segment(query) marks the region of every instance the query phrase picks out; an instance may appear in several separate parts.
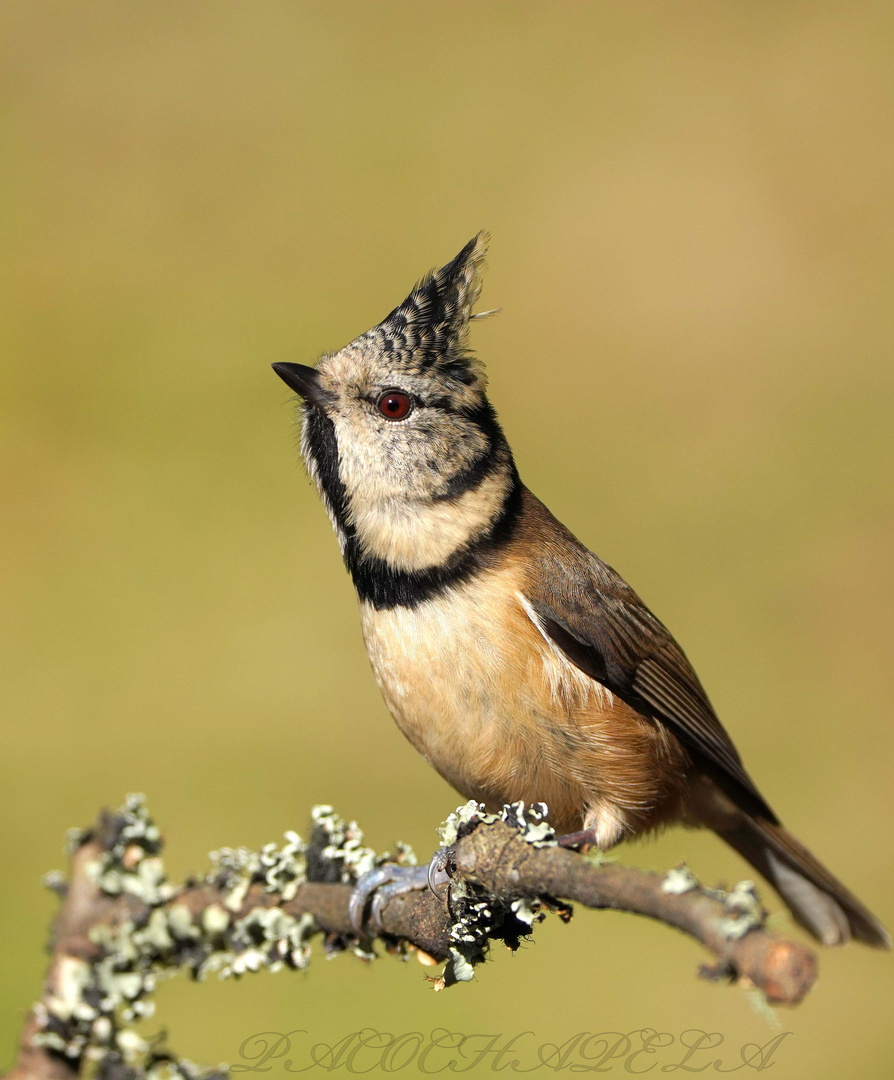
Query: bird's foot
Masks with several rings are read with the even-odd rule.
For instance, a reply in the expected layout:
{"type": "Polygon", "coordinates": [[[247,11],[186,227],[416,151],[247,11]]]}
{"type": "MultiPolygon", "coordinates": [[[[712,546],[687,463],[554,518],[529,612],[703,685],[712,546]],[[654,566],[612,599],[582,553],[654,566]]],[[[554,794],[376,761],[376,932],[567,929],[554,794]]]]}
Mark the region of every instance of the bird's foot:
{"type": "Polygon", "coordinates": [[[382,912],[389,901],[395,897],[410,892],[429,889],[440,898],[438,888],[449,881],[454,869],[452,862],[452,849],[447,848],[437,851],[427,866],[404,866],[397,864],[386,864],[363,875],[356,884],[349,903],[349,916],[352,927],[358,936],[363,936],[367,910],[369,906],[369,924],[377,934],[383,931],[382,912]]]}
{"type": "Polygon", "coordinates": [[[585,829],[580,831],[556,837],[556,844],[561,847],[580,851],[582,854],[586,854],[592,846],[597,845],[597,839],[595,830],[591,829],[585,829]]]}

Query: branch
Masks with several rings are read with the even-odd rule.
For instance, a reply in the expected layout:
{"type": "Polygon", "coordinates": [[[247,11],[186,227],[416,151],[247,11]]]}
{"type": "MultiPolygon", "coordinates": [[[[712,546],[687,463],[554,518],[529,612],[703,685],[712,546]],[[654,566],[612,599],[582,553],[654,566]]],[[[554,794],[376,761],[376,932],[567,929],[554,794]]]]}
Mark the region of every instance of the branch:
{"type": "MultiPolygon", "coordinates": [[[[189,1080],[205,1074],[136,1034],[132,1022],[152,1014],[156,977],[163,971],[187,971],[199,980],[214,971],[226,978],[255,970],[308,966],[311,938],[321,935],[326,951],[352,949],[368,959],[374,956],[372,940],[355,938],[347,908],[357,877],[385,861],[410,862],[412,853],[402,844],[394,857],[374,855],[354,823],[347,824],[327,807],[315,807],[310,843],[289,832],[284,846],[268,845],[259,852],[226,849],[212,854],[213,870],[176,888],[166,880],[161,857],[162,840],[140,797],[132,797],[118,813],[103,811],[94,827],[72,835],[69,883],[52,874],[47,883],[63,897],[51,944],[51,959],[41,998],[28,1015],[11,1080],[76,1080],[88,1067],[104,1080],[149,1080],[172,1071],[189,1080]]],[[[690,934],[714,954],[716,965],[700,973],[756,985],[771,1003],[798,1004],[816,979],[816,959],[810,949],[767,932],[764,912],[749,882],[728,892],[703,888],[686,868],[661,875],[594,859],[557,847],[542,805],[505,807],[500,815],[486,815],[472,802],[450,817],[441,835],[452,848],[453,873],[447,902],[428,891],[392,897],[382,909],[383,943],[391,952],[416,952],[423,964],[448,963],[435,989],[469,978],[494,939],[515,948],[549,909],[570,919],[569,900],[597,909],[611,908],[649,916],[690,934]]]]}

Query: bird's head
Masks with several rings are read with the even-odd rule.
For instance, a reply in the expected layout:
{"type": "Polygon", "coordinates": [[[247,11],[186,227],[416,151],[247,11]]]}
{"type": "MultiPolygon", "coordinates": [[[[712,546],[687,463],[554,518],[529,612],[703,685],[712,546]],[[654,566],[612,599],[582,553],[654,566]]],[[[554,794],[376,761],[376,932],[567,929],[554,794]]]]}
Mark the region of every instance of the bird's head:
{"type": "Polygon", "coordinates": [[[475,542],[495,522],[516,479],[511,453],[485,394],[486,380],[482,366],[467,349],[467,334],[473,306],[480,294],[480,270],[487,242],[483,232],[468,243],[449,263],[425,277],[383,321],[340,350],[321,359],[315,367],[286,363],[273,364],[274,370],[303,400],[302,454],[326,507],[348,561],[379,560],[396,570],[414,572],[441,565],[475,542]]]}

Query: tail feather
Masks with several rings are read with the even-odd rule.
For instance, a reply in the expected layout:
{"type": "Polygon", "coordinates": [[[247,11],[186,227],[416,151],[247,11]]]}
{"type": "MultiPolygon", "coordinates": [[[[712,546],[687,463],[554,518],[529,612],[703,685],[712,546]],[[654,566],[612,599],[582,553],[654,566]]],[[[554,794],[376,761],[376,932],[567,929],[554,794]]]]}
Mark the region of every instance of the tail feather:
{"type": "Polygon", "coordinates": [[[780,824],[752,814],[741,808],[713,781],[706,778],[695,792],[698,821],[712,829],[742,856],[772,884],[788,906],[795,920],[826,945],[843,944],[854,938],[875,947],[891,949],[892,943],[888,930],[799,840],[780,824]]]}
{"type": "Polygon", "coordinates": [[[880,921],[784,827],[740,812],[733,818],[714,828],[725,840],[771,882],[791,910],[793,917],[822,943],[829,945],[844,944],[853,937],[875,947],[891,949],[891,936],[880,921]]]}

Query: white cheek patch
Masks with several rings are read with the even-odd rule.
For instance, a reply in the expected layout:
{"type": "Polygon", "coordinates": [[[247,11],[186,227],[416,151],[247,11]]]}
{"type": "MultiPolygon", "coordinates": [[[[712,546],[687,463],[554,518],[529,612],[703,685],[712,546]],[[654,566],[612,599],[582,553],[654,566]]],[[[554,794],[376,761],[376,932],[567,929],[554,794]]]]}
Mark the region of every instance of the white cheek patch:
{"type": "Polygon", "coordinates": [[[499,515],[513,482],[508,467],[495,473],[483,483],[450,501],[410,500],[400,497],[385,497],[373,502],[364,495],[363,499],[351,499],[351,516],[358,540],[367,555],[381,559],[396,569],[411,572],[442,565],[458,551],[469,546],[487,531],[499,515]]]}
{"type": "MultiPolygon", "coordinates": [[[[421,571],[443,564],[486,532],[499,515],[513,481],[508,458],[478,485],[450,500],[435,500],[430,495],[431,482],[426,474],[407,465],[404,471],[389,451],[379,424],[362,413],[353,411],[332,416],[339,448],[339,475],[348,498],[348,519],[361,554],[383,561],[396,570],[407,572],[421,571]]],[[[401,453],[412,459],[412,447],[400,447],[401,453]]]]}
{"type": "MultiPolygon", "coordinates": [[[[483,536],[499,516],[513,482],[511,459],[504,447],[492,448],[488,434],[455,415],[432,410],[431,416],[419,414],[424,423],[394,424],[377,416],[369,400],[375,386],[387,381],[387,371],[362,370],[356,350],[348,349],[321,362],[322,384],[339,399],[327,413],[335,434],[338,476],[345,493],[345,508],[339,507],[341,524],[321,480],[321,468],[311,455],[306,423],[301,446],[310,472],[345,554],[350,545],[359,555],[383,561],[399,572],[418,572],[441,565],[483,536]],[[477,484],[449,499],[437,498],[450,481],[489,453],[496,453],[493,470],[477,484]]],[[[476,403],[482,403],[480,387],[449,387],[453,400],[467,394],[476,403]]],[[[405,378],[410,393],[420,384],[420,396],[434,392],[433,379],[405,378]]]]}

